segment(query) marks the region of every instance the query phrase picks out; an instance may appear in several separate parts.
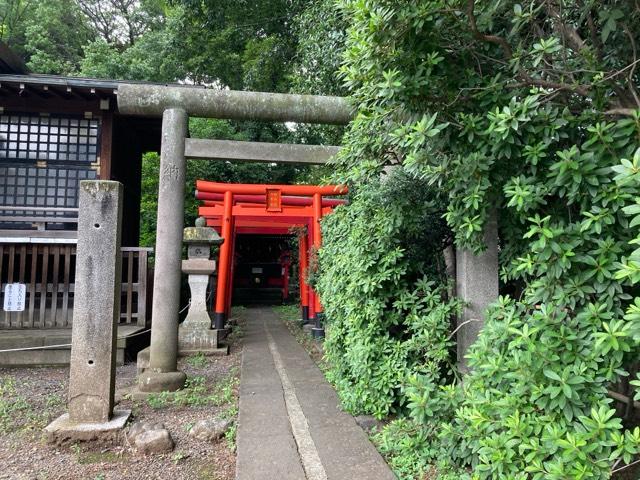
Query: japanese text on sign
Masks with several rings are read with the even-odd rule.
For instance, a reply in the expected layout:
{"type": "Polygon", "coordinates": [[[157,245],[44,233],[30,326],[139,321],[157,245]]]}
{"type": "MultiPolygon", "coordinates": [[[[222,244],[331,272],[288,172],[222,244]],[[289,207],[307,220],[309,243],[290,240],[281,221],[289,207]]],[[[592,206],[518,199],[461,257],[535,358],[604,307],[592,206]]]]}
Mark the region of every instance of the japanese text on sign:
{"type": "Polygon", "coordinates": [[[17,312],[25,310],[26,288],[26,284],[16,283],[6,284],[4,291],[4,299],[3,310],[9,312],[17,312]]]}

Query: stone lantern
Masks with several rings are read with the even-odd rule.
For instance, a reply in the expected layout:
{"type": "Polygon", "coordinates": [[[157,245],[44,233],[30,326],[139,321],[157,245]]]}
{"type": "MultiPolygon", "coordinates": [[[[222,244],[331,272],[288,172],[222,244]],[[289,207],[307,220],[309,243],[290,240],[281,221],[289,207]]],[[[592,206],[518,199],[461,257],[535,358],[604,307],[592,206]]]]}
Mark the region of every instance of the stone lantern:
{"type": "Polygon", "coordinates": [[[210,277],[215,271],[216,267],[215,260],[210,259],[212,247],[217,247],[224,242],[213,228],[205,226],[205,219],[201,217],[195,221],[195,227],[184,228],[183,240],[187,247],[187,259],[182,261],[182,272],[188,275],[191,298],[188,313],[183,323],[179,325],[178,340],[179,354],[186,355],[201,352],[205,354],[224,353],[226,347],[221,349],[220,342],[225,332],[211,328],[212,321],[207,309],[206,292],[210,277]]]}

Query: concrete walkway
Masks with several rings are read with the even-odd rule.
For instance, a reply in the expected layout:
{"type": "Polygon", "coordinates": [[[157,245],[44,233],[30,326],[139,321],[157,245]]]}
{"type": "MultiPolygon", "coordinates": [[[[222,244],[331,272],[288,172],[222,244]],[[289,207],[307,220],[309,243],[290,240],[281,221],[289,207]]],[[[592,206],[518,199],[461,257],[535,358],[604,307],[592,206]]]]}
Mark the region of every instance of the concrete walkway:
{"type": "Polygon", "coordinates": [[[339,409],[337,396],[320,371],[273,311],[269,308],[254,308],[249,310],[242,362],[237,440],[237,480],[349,480],[353,479],[372,480],[396,479],[390,469],[352,417],[339,409]]]}

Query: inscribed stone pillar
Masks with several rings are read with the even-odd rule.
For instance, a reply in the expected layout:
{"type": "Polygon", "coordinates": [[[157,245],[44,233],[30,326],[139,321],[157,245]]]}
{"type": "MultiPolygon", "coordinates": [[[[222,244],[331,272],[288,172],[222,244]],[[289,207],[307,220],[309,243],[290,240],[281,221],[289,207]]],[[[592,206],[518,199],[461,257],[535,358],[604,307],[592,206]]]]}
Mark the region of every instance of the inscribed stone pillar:
{"type": "Polygon", "coordinates": [[[122,184],[112,181],[81,181],[80,185],[76,274],[72,334],[69,394],[69,416],[71,421],[77,423],[107,423],[113,414],[116,354],[116,337],[120,311],[121,275],[122,184]]]}
{"type": "Polygon", "coordinates": [[[484,232],[484,239],[487,249],[478,256],[471,251],[463,249],[456,252],[456,290],[457,296],[467,303],[462,314],[458,319],[457,348],[459,367],[464,374],[468,371],[467,361],[464,357],[468,349],[476,340],[484,324],[484,312],[489,305],[497,300],[499,293],[498,238],[497,229],[497,213],[493,211],[486,222],[484,232]]]}
{"type": "Polygon", "coordinates": [[[178,324],[181,278],[181,264],[186,163],[184,153],[185,141],[188,131],[188,117],[183,109],[174,108],[165,110],[163,114],[157,223],[156,247],[150,353],[150,367],[139,380],[139,390],[148,392],[179,389],[183,386],[186,376],[177,370],[178,338],[178,324]]]}

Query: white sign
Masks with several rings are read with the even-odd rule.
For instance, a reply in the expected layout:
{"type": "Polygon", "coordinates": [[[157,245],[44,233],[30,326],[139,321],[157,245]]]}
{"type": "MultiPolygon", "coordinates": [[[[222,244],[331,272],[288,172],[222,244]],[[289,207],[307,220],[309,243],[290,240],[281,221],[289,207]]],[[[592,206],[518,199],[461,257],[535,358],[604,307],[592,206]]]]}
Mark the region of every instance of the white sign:
{"type": "Polygon", "coordinates": [[[17,312],[25,310],[26,288],[26,285],[21,283],[5,284],[4,295],[4,303],[3,310],[9,312],[17,312]]]}

